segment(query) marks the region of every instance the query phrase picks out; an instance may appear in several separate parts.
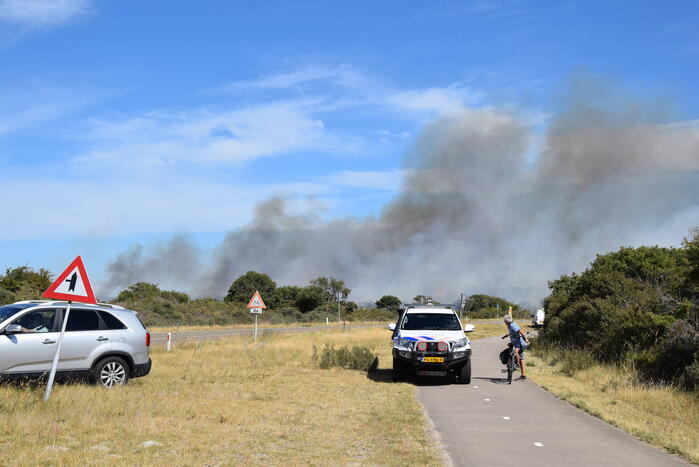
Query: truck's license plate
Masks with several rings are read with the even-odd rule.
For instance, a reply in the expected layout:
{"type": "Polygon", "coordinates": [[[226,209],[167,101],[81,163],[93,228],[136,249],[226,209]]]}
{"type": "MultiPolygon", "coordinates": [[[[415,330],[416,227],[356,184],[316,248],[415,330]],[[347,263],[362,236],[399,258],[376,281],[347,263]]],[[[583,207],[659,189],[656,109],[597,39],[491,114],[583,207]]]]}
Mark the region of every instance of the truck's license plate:
{"type": "Polygon", "coordinates": [[[424,362],[443,363],[444,361],[444,357],[423,357],[422,361],[424,362]]]}

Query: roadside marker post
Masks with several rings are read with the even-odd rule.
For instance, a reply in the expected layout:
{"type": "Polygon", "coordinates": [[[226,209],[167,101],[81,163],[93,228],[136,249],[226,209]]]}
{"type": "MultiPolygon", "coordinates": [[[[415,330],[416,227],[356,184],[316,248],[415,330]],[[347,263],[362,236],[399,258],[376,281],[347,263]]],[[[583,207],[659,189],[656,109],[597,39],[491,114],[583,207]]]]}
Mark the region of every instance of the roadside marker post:
{"type": "Polygon", "coordinates": [[[255,315],[254,336],[254,342],[257,343],[258,325],[258,315],[262,313],[263,309],[267,308],[258,291],[256,291],[249,302],[247,306],[251,313],[255,315]]]}
{"type": "Polygon", "coordinates": [[[168,352],[171,351],[171,332],[168,332],[167,335],[166,345],[166,349],[168,352]]]}
{"type": "Polygon", "coordinates": [[[60,358],[60,354],[70,313],[72,301],[76,301],[87,303],[97,304],[97,302],[81,257],[77,256],[66,269],[49,287],[41,296],[61,300],[66,300],[67,304],[61,328],[61,331],[53,361],[44,397],[44,401],[48,401],[50,397],[58,365],[60,358]]]}

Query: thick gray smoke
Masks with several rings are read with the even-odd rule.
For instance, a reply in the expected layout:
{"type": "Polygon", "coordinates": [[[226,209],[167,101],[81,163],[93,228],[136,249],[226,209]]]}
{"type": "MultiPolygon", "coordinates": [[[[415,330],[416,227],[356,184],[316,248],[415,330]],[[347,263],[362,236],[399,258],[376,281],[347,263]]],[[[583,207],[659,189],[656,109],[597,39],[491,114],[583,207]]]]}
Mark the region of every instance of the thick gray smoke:
{"type": "Polygon", "coordinates": [[[269,274],[280,284],[305,285],[313,276],[328,275],[345,279],[355,300],[373,300],[388,293],[407,300],[418,294],[433,295],[446,302],[456,299],[459,293],[489,293],[535,304],[546,294],[547,282],[563,273],[581,270],[599,253],[642,244],[678,244],[691,227],[699,225],[699,123],[666,124],[655,108],[627,101],[590,104],[578,95],[552,116],[546,134],[540,134],[514,112],[490,109],[466,109],[428,125],[405,161],[407,172],[399,195],[385,206],[379,218],[351,218],[325,223],[313,209],[307,215],[291,214],[284,199],[272,198],[258,205],[256,218],[248,227],[229,233],[207,264],[196,262],[196,247],[181,236],[148,252],[137,246],[119,256],[108,268],[108,286],[113,292],[143,279],[199,295],[223,296],[233,279],[250,269],[269,274]],[[186,263],[187,277],[180,277],[186,263]],[[192,269],[197,279],[192,287],[192,269]]]}

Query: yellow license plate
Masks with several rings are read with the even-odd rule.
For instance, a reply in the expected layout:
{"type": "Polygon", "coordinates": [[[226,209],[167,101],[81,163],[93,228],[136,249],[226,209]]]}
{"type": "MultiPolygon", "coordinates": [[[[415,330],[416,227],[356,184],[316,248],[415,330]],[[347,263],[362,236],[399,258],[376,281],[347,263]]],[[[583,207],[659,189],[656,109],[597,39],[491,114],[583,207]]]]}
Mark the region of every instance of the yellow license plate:
{"type": "Polygon", "coordinates": [[[444,357],[423,357],[422,361],[424,362],[443,363],[444,361],[444,357]]]}

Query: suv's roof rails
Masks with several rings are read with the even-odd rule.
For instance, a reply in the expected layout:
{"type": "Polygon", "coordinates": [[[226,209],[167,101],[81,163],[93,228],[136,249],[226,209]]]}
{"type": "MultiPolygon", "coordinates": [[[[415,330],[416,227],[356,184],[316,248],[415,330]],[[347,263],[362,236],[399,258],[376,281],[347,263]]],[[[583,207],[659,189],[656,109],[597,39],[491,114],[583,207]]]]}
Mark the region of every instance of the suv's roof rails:
{"type": "Polygon", "coordinates": [[[113,309],[124,310],[126,309],[122,306],[113,304],[105,303],[98,302],[97,305],[99,306],[112,308],[113,309]]]}
{"type": "MultiPolygon", "coordinates": [[[[36,303],[37,305],[46,304],[64,304],[68,302],[65,300],[26,300],[22,301],[15,302],[15,304],[31,304],[36,303]]],[[[106,303],[98,303],[96,304],[79,302],[75,301],[74,303],[82,305],[95,306],[105,307],[120,310],[125,310],[123,306],[106,303]]]]}

